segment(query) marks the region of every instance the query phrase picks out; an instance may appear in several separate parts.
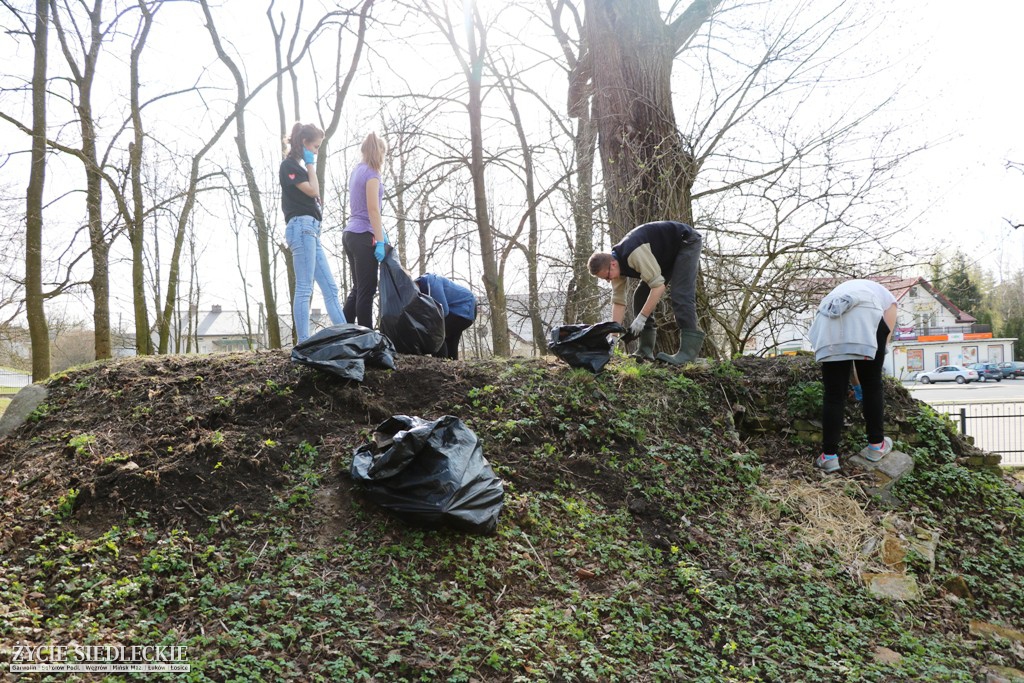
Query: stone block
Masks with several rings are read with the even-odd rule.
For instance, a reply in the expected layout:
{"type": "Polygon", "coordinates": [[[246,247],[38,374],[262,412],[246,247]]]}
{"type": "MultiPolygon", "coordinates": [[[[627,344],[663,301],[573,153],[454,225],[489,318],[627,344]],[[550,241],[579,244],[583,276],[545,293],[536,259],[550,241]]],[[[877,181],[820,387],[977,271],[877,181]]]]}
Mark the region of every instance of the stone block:
{"type": "Polygon", "coordinates": [[[947,580],[943,585],[944,590],[960,599],[971,600],[973,596],[965,580],[960,576],[954,576],[947,580]]]}
{"type": "Polygon", "coordinates": [[[986,672],[985,683],[1024,683],[1024,672],[1015,668],[999,666],[988,666],[986,672]]]}
{"type": "Polygon", "coordinates": [[[871,573],[863,572],[861,577],[869,594],[875,597],[900,601],[910,601],[919,599],[921,595],[916,580],[912,575],[871,573]]]}
{"type": "Polygon", "coordinates": [[[902,658],[901,654],[885,647],[879,646],[874,647],[873,657],[877,663],[888,665],[894,665],[899,663],[902,658]]]}
{"type": "Polygon", "coordinates": [[[882,541],[881,548],[881,559],[884,564],[895,571],[902,572],[906,569],[906,562],[907,546],[899,537],[892,534],[886,534],[882,541]]]}
{"type": "Polygon", "coordinates": [[[1008,627],[981,621],[971,620],[969,626],[969,632],[973,635],[991,637],[996,636],[1020,643],[1024,643],[1024,632],[1008,627]]]}
{"type": "Polygon", "coordinates": [[[935,568],[935,554],[937,550],[940,536],[939,532],[925,529],[919,527],[915,527],[914,532],[914,536],[908,539],[910,548],[928,564],[929,573],[933,573],[935,568]]]}
{"type": "Polygon", "coordinates": [[[887,456],[877,463],[869,461],[858,454],[846,459],[845,464],[854,469],[859,470],[867,474],[868,481],[865,486],[867,494],[879,496],[885,504],[894,505],[900,503],[891,491],[893,486],[904,476],[913,470],[914,462],[912,457],[902,452],[894,450],[887,456]]]}

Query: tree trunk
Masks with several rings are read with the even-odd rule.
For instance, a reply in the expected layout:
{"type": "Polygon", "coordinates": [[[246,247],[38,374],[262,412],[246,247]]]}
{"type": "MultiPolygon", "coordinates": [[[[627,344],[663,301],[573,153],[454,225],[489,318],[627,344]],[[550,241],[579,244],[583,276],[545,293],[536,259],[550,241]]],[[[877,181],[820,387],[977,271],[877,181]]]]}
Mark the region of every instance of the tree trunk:
{"type": "Polygon", "coordinates": [[[508,83],[502,85],[513,120],[523,158],[523,171],[527,205],[526,219],[528,223],[528,232],[526,253],[527,267],[528,302],[528,313],[531,323],[532,341],[536,354],[545,352],[547,346],[541,309],[538,276],[539,253],[538,255],[539,229],[537,214],[537,198],[534,180],[535,176],[532,151],[528,142],[519,109],[515,97],[514,84],[508,83]]]}
{"type": "Polygon", "coordinates": [[[154,351],[151,337],[146,292],[144,256],[145,214],[142,181],[142,159],[145,134],[141,113],[139,65],[148,34],[153,22],[153,15],[144,0],[139,0],[139,6],[143,16],[143,22],[132,45],[129,76],[130,106],[133,135],[133,140],[129,145],[129,160],[132,194],[132,216],[125,215],[132,254],[132,288],[135,325],[135,345],[137,355],[149,355],[154,351]]]}
{"type": "Polygon", "coordinates": [[[595,324],[599,322],[602,303],[597,281],[589,272],[587,263],[594,249],[594,220],[593,167],[596,150],[597,128],[587,110],[580,114],[574,139],[577,185],[573,198],[573,216],[575,231],[572,278],[569,284],[566,305],[565,322],[595,324]]]}
{"type": "Polygon", "coordinates": [[[281,348],[280,330],[273,284],[269,242],[269,229],[262,203],[261,196],[247,148],[245,119],[244,115],[248,99],[244,78],[238,67],[222,48],[221,42],[206,2],[202,2],[203,8],[207,23],[207,28],[218,56],[233,76],[236,88],[235,119],[237,134],[235,140],[253,212],[253,218],[255,225],[263,295],[267,313],[268,340],[271,349],[281,348]]]}
{"type": "Polygon", "coordinates": [[[271,263],[269,243],[269,228],[262,204],[260,193],[247,149],[245,134],[244,103],[240,98],[236,119],[237,133],[236,142],[252,205],[256,229],[262,287],[266,309],[269,347],[273,349],[281,348],[280,328],[276,305],[276,300],[271,273],[271,263]]]}
{"type": "Polygon", "coordinates": [[[33,381],[40,382],[50,375],[50,352],[49,335],[42,289],[42,261],[43,199],[46,163],[46,109],[47,75],[48,0],[35,0],[36,17],[34,35],[34,61],[32,81],[32,139],[30,176],[26,197],[26,261],[25,300],[31,343],[33,381]]]}
{"type": "Polygon", "coordinates": [[[608,208],[612,242],[617,241],[636,225],[651,221],[670,219],[692,224],[690,193],[694,177],[692,156],[685,148],[677,130],[672,102],[671,73],[676,53],[710,16],[721,0],[695,0],[681,17],[667,25],[662,18],[657,0],[634,0],[626,4],[616,0],[585,0],[587,45],[601,47],[589,50],[586,67],[580,71],[592,78],[594,91],[593,112],[599,131],[599,141],[608,208]]]}
{"type": "Polygon", "coordinates": [[[97,137],[92,108],[91,92],[103,39],[101,28],[103,0],[95,0],[91,9],[85,8],[88,18],[88,41],[72,16],[70,23],[74,32],[70,34],[61,19],[55,0],[50,0],[51,17],[74,84],[78,92],[78,101],[75,105],[81,133],[81,156],[86,176],[86,197],[87,223],[93,272],[89,284],[93,294],[94,356],[96,360],[111,357],[110,315],[109,310],[109,245],[105,234],[102,215],[102,178],[97,153],[97,137]],[[83,56],[83,62],[80,66],[68,42],[69,37],[84,49],[88,46],[83,56]]]}
{"type": "MultiPolygon", "coordinates": [[[[486,49],[484,45],[477,46],[476,33],[476,24],[468,15],[465,24],[468,42],[468,51],[471,61],[466,72],[469,89],[468,115],[470,120],[471,150],[470,170],[472,179],[475,212],[480,242],[484,284],[491,310],[491,324],[493,353],[498,356],[509,356],[511,352],[507,316],[507,305],[503,279],[499,271],[495,239],[489,217],[483,154],[481,80],[486,49]]],[[[468,2],[466,8],[467,14],[473,10],[468,2]]]]}

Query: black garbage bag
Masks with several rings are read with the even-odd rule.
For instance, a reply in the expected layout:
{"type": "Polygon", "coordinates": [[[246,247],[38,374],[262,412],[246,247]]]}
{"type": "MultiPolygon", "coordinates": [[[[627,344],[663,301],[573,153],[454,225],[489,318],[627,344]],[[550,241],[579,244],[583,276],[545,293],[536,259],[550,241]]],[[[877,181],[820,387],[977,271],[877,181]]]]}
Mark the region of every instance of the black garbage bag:
{"type": "Polygon", "coordinates": [[[485,458],[479,438],[458,417],[447,415],[432,421],[413,416],[396,415],[381,423],[374,432],[374,442],[355,449],[350,472],[353,479],[364,484],[368,496],[377,504],[396,513],[410,524],[429,528],[448,527],[481,534],[493,533],[505,498],[503,484],[485,458]]]}
{"type": "Polygon", "coordinates": [[[380,266],[379,290],[380,298],[380,329],[392,342],[399,353],[426,355],[437,352],[444,343],[445,333],[444,319],[440,305],[430,297],[420,292],[413,280],[398,261],[396,251],[388,245],[386,255],[380,266]]]}
{"type": "Polygon", "coordinates": [[[607,338],[609,334],[627,332],[626,328],[618,323],[607,321],[595,325],[573,324],[556,327],[550,330],[548,348],[555,355],[573,367],[586,368],[595,373],[600,372],[610,359],[616,340],[607,338]]]}
{"type": "Polygon", "coordinates": [[[395,369],[395,348],[389,339],[379,332],[353,323],[346,323],[325,328],[317,332],[292,348],[291,357],[293,362],[321,369],[344,378],[362,382],[364,376],[366,363],[376,367],[395,369]]]}

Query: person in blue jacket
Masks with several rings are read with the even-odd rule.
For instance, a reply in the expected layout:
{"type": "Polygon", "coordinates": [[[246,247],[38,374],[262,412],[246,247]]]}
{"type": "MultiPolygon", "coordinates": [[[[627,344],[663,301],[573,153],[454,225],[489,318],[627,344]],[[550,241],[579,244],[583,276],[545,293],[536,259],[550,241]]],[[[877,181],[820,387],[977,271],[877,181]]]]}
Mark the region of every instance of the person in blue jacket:
{"type": "Polygon", "coordinates": [[[476,316],[476,298],[469,289],[453,282],[445,277],[430,273],[427,273],[414,280],[421,292],[431,297],[441,306],[445,325],[445,341],[441,348],[433,355],[454,360],[458,360],[458,351],[462,333],[472,325],[476,316]]]}

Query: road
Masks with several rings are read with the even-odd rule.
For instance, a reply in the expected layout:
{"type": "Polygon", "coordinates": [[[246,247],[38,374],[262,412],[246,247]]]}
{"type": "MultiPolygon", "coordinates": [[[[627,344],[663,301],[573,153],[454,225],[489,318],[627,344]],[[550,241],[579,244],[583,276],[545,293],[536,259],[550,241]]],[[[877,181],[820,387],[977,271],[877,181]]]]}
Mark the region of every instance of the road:
{"type": "Polygon", "coordinates": [[[1005,379],[1000,382],[989,380],[985,382],[973,382],[963,385],[959,385],[954,382],[946,382],[926,385],[914,382],[904,384],[913,397],[928,403],[940,401],[975,402],[995,402],[1024,400],[1024,377],[1014,379],[1005,379]]]}

